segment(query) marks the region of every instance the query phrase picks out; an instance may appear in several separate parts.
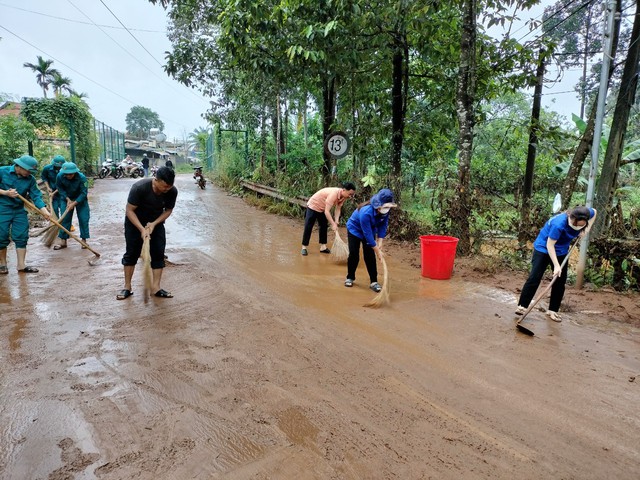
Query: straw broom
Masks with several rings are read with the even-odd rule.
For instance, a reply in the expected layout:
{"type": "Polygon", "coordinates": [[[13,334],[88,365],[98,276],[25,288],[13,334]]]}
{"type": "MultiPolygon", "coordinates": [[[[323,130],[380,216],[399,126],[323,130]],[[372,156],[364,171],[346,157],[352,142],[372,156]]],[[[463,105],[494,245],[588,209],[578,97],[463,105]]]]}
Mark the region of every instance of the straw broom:
{"type": "MultiPolygon", "coordinates": [[[[100,260],[101,255],[87,244],[86,242],[75,235],[63,226],[56,220],[49,218],[50,221],[59,228],[67,233],[69,237],[81,244],[95,255],[95,259],[88,260],[88,263],[93,266],[98,265],[100,260]]],[[[17,193],[17,197],[24,203],[28,210],[34,213],[44,216],[44,214],[31,202],[21,195],[17,193]]]]}
{"type": "MultiPolygon", "coordinates": [[[[41,240],[46,246],[50,248],[58,235],[59,229],[55,224],[49,226],[45,232],[44,236],[41,240]]],[[[61,223],[62,221],[69,212],[68,207],[63,214],[58,220],[56,217],[56,215],[52,207],[50,211],[51,213],[51,218],[61,223]]]]}
{"type": "Polygon", "coordinates": [[[365,307],[378,308],[382,306],[390,303],[389,287],[388,274],[388,270],[386,262],[383,256],[380,259],[382,264],[383,270],[383,283],[382,290],[369,302],[364,305],[365,307]]]}
{"type": "Polygon", "coordinates": [[[145,302],[151,295],[152,281],[152,273],[150,251],[150,236],[146,236],[143,243],[141,255],[143,262],[144,295],[145,302]]]}
{"type": "Polygon", "coordinates": [[[349,250],[348,246],[341,238],[338,231],[336,230],[333,244],[331,248],[331,254],[334,261],[339,264],[343,264],[346,263],[349,255],[349,250]]]}

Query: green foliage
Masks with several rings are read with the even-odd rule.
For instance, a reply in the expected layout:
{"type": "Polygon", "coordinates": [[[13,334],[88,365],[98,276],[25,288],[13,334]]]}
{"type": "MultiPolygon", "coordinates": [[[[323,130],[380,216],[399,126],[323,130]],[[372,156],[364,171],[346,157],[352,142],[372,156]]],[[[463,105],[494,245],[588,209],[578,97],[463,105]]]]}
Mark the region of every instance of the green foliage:
{"type": "Polygon", "coordinates": [[[59,96],[54,99],[25,99],[23,103],[22,116],[38,130],[49,130],[59,126],[65,137],[70,137],[71,126],[75,134],[76,162],[82,171],[91,171],[99,152],[94,127],[93,118],[86,103],[78,96],[66,97],[59,96]]]}
{"type": "Polygon", "coordinates": [[[151,128],[157,128],[162,131],[164,128],[164,124],[157,113],[148,108],[141,106],[134,106],[126,116],[126,128],[128,133],[138,139],[148,139],[151,128]]]}
{"type": "Polygon", "coordinates": [[[10,114],[5,116],[0,116],[0,165],[7,165],[11,164],[13,159],[17,158],[26,153],[28,141],[34,141],[36,136],[34,127],[22,117],[15,117],[10,114]]]}

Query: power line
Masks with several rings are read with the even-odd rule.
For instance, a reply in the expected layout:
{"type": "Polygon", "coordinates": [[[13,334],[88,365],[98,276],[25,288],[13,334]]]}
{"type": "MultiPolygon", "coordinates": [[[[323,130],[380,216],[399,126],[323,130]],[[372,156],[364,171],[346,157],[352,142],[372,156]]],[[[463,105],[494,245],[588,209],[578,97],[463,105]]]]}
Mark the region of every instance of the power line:
{"type": "MultiPolygon", "coordinates": [[[[124,24],[106,4],[103,0],[99,0],[103,5],[120,24],[129,34],[151,57],[161,68],[165,68],[164,67],[161,62],[158,61],[155,57],[137,38],[124,24]]],[[[203,100],[203,98],[195,93],[190,88],[186,89],[193,95],[200,100],[203,100]]]]}
{"type": "Polygon", "coordinates": [[[159,75],[150,68],[148,67],[137,57],[129,51],[110,35],[100,26],[95,23],[89,16],[78,7],[70,0],[67,0],[69,4],[70,4],[91,22],[95,26],[97,27],[110,39],[138,63],[141,65],[154,76],[170,88],[177,93],[181,93],[172,85],[166,81],[166,78],[164,78],[159,75]]]}
{"type": "MultiPolygon", "coordinates": [[[[10,5],[0,2],[0,6],[3,6],[7,8],[10,8],[28,13],[73,23],[83,24],[84,25],[94,25],[99,26],[104,28],[108,28],[120,30],[124,29],[121,27],[110,25],[100,25],[93,23],[86,22],[52,15],[47,14],[10,5]]],[[[166,35],[166,31],[139,29],[134,28],[130,30],[147,33],[158,33],[166,35]]]]}
{"type": "Polygon", "coordinates": [[[103,0],[99,0],[103,5],[128,33],[148,54],[161,68],[163,67],[162,63],[158,61],[152,53],[148,50],[124,24],[106,4],[103,0]]]}
{"type": "MultiPolygon", "coordinates": [[[[130,104],[135,106],[139,104],[131,100],[118,93],[83,74],[69,65],[59,60],[53,56],[39,48],[30,42],[2,25],[0,25],[0,29],[4,30],[41,53],[62,65],[92,83],[120,98],[130,104]]],[[[186,126],[171,119],[163,117],[162,118],[166,121],[182,127],[186,129],[186,126]]]]}

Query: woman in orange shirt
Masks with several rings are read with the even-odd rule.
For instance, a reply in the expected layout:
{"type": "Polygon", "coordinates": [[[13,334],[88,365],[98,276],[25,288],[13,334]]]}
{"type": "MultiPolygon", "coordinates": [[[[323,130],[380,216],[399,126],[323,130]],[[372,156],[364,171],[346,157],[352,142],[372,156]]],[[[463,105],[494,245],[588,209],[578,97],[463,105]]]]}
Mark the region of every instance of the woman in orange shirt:
{"type": "Polygon", "coordinates": [[[313,227],[317,219],[319,227],[319,234],[320,252],[329,254],[330,250],[327,246],[327,236],[329,222],[333,231],[337,230],[342,206],[347,199],[354,196],[356,188],[354,184],[350,182],[344,182],[341,187],[330,187],[324,188],[318,191],[308,200],[306,212],[301,254],[304,256],[308,255],[308,247],[313,227]],[[331,210],[335,206],[334,214],[332,218],[331,210]]]}

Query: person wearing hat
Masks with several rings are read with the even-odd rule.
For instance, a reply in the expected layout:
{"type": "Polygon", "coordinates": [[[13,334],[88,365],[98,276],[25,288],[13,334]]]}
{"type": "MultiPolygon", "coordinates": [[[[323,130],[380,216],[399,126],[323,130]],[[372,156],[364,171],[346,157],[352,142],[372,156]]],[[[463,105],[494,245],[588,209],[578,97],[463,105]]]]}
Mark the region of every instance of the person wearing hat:
{"type": "Polygon", "coordinates": [[[516,314],[523,315],[533,298],[539,286],[545,271],[550,264],[553,269],[553,277],[559,276],[552,286],[547,316],[555,322],[561,322],[559,311],[565,290],[568,268],[568,264],[561,268],[562,263],[569,251],[571,242],[577,237],[583,235],[589,231],[595,220],[597,213],[596,209],[583,206],[578,206],[553,217],[547,221],[534,242],[530,274],[522,289],[517,308],[516,314]]]}
{"type": "MultiPolygon", "coordinates": [[[[71,162],[65,162],[62,166],[56,180],[56,184],[61,203],[69,212],[64,218],[61,223],[67,230],[71,230],[72,218],[75,209],[77,215],[80,231],[80,237],[85,241],[90,238],[89,231],[90,210],[88,200],[88,182],[86,176],[80,172],[75,163],[71,162]]],[[[59,250],[67,247],[67,240],[69,236],[64,230],[60,229],[58,236],[58,243],[53,246],[54,250],[59,250]]]]}
{"type": "Polygon", "coordinates": [[[345,282],[345,287],[352,287],[356,278],[355,274],[359,263],[360,253],[360,246],[362,245],[363,256],[370,279],[370,289],[376,292],[380,292],[382,288],[377,280],[377,272],[376,255],[382,257],[382,239],[386,237],[389,219],[390,209],[396,207],[393,194],[391,190],[384,188],[374,195],[370,200],[359,205],[353,213],[347,223],[349,254],[347,264],[347,276],[345,282]]]}
{"type": "Polygon", "coordinates": [[[17,259],[17,270],[22,273],[37,273],[39,269],[25,265],[26,257],[26,248],[29,236],[29,224],[27,212],[24,203],[17,195],[20,195],[31,200],[48,220],[50,214],[45,205],[33,174],[37,171],[37,161],[33,156],[25,155],[13,160],[14,165],[0,167],[0,274],[8,274],[7,259],[7,247],[11,239],[15,244],[17,259]]]}
{"type": "Polygon", "coordinates": [[[41,173],[41,180],[45,183],[49,196],[51,200],[52,214],[55,214],[56,218],[59,218],[60,214],[64,211],[64,206],[63,202],[60,202],[60,197],[57,193],[56,179],[60,169],[66,160],[62,155],[55,155],[49,164],[44,166],[41,173]]]}
{"type": "Polygon", "coordinates": [[[342,206],[346,200],[354,196],[356,188],[354,184],[350,182],[344,182],[341,187],[329,187],[321,189],[309,198],[305,215],[305,221],[302,242],[302,247],[301,254],[304,256],[308,255],[308,247],[315,222],[318,221],[319,229],[319,234],[320,252],[327,254],[331,253],[329,248],[327,248],[327,241],[328,225],[331,224],[332,230],[336,231],[339,224],[340,215],[342,206]],[[333,217],[330,210],[335,206],[333,217]]]}

